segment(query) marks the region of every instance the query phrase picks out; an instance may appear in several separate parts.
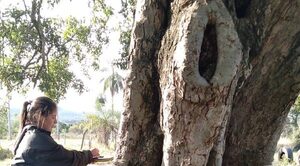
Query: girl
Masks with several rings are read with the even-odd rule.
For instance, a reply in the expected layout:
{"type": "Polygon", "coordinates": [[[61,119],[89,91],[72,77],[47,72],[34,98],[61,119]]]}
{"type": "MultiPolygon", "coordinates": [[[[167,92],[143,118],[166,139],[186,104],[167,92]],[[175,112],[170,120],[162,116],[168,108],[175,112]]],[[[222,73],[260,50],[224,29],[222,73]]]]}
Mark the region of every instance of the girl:
{"type": "Polygon", "coordinates": [[[57,114],[57,106],[55,102],[51,99],[47,97],[38,97],[32,102],[25,102],[22,110],[20,127],[21,131],[16,143],[14,153],[14,158],[11,166],[84,166],[92,162],[93,162],[93,158],[99,157],[99,150],[95,148],[95,149],[84,151],[67,150],[62,146],[57,144],[51,136],[52,127],[53,128],[57,122],[56,118],[57,114]]]}

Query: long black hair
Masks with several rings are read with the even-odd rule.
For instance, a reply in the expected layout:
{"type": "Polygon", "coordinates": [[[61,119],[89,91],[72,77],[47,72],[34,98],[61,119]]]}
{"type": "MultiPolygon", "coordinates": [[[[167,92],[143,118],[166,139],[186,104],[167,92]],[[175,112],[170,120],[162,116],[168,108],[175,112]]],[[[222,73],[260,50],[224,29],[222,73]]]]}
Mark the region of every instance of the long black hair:
{"type": "Polygon", "coordinates": [[[26,101],[24,102],[21,114],[20,121],[20,129],[22,130],[26,125],[27,124],[34,124],[38,123],[37,115],[38,116],[42,116],[46,117],[50,114],[57,109],[57,105],[51,98],[43,96],[41,96],[32,101],[26,101]]]}

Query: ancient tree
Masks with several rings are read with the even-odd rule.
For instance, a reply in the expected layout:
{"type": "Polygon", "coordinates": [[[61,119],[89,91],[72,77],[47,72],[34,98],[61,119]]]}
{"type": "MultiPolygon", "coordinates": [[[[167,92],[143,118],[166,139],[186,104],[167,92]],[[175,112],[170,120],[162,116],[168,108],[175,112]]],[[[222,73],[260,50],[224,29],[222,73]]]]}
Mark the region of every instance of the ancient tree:
{"type": "Polygon", "coordinates": [[[127,79],[124,98],[125,110],[122,115],[119,141],[116,152],[115,165],[166,165],[170,166],[179,165],[262,165],[271,164],[276,145],[289,109],[295,100],[300,90],[300,2],[291,0],[286,1],[276,0],[269,1],[249,0],[242,1],[232,0],[172,0],[137,0],[135,19],[129,51],[131,72],[127,79]]]}

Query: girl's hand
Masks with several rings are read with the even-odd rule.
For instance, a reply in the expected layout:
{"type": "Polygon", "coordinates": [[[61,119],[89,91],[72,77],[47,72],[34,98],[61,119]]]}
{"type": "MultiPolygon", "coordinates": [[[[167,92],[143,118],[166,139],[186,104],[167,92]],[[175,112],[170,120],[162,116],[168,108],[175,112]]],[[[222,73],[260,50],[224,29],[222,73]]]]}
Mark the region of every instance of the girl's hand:
{"type": "Polygon", "coordinates": [[[92,154],[93,158],[95,158],[99,156],[99,150],[97,148],[93,148],[95,149],[90,150],[92,154]]]}

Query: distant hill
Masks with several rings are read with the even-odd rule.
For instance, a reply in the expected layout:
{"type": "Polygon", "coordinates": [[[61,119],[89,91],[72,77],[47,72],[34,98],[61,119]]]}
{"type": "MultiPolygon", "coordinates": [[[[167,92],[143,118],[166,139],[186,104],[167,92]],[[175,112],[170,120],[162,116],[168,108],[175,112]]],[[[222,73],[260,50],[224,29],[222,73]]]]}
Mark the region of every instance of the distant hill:
{"type": "Polygon", "coordinates": [[[83,120],[85,120],[86,116],[86,113],[84,112],[77,112],[65,110],[60,108],[59,111],[59,121],[64,123],[73,124],[83,120]]]}
{"type": "MultiPolygon", "coordinates": [[[[58,117],[59,121],[65,123],[69,124],[73,124],[81,121],[85,119],[86,115],[86,113],[84,112],[76,112],[64,109],[65,108],[59,108],[58,117]]],[[[11,113],[12,119],[16,118],[20,113],[21,109],[19,108],[11,108],[11,113]]]]}

